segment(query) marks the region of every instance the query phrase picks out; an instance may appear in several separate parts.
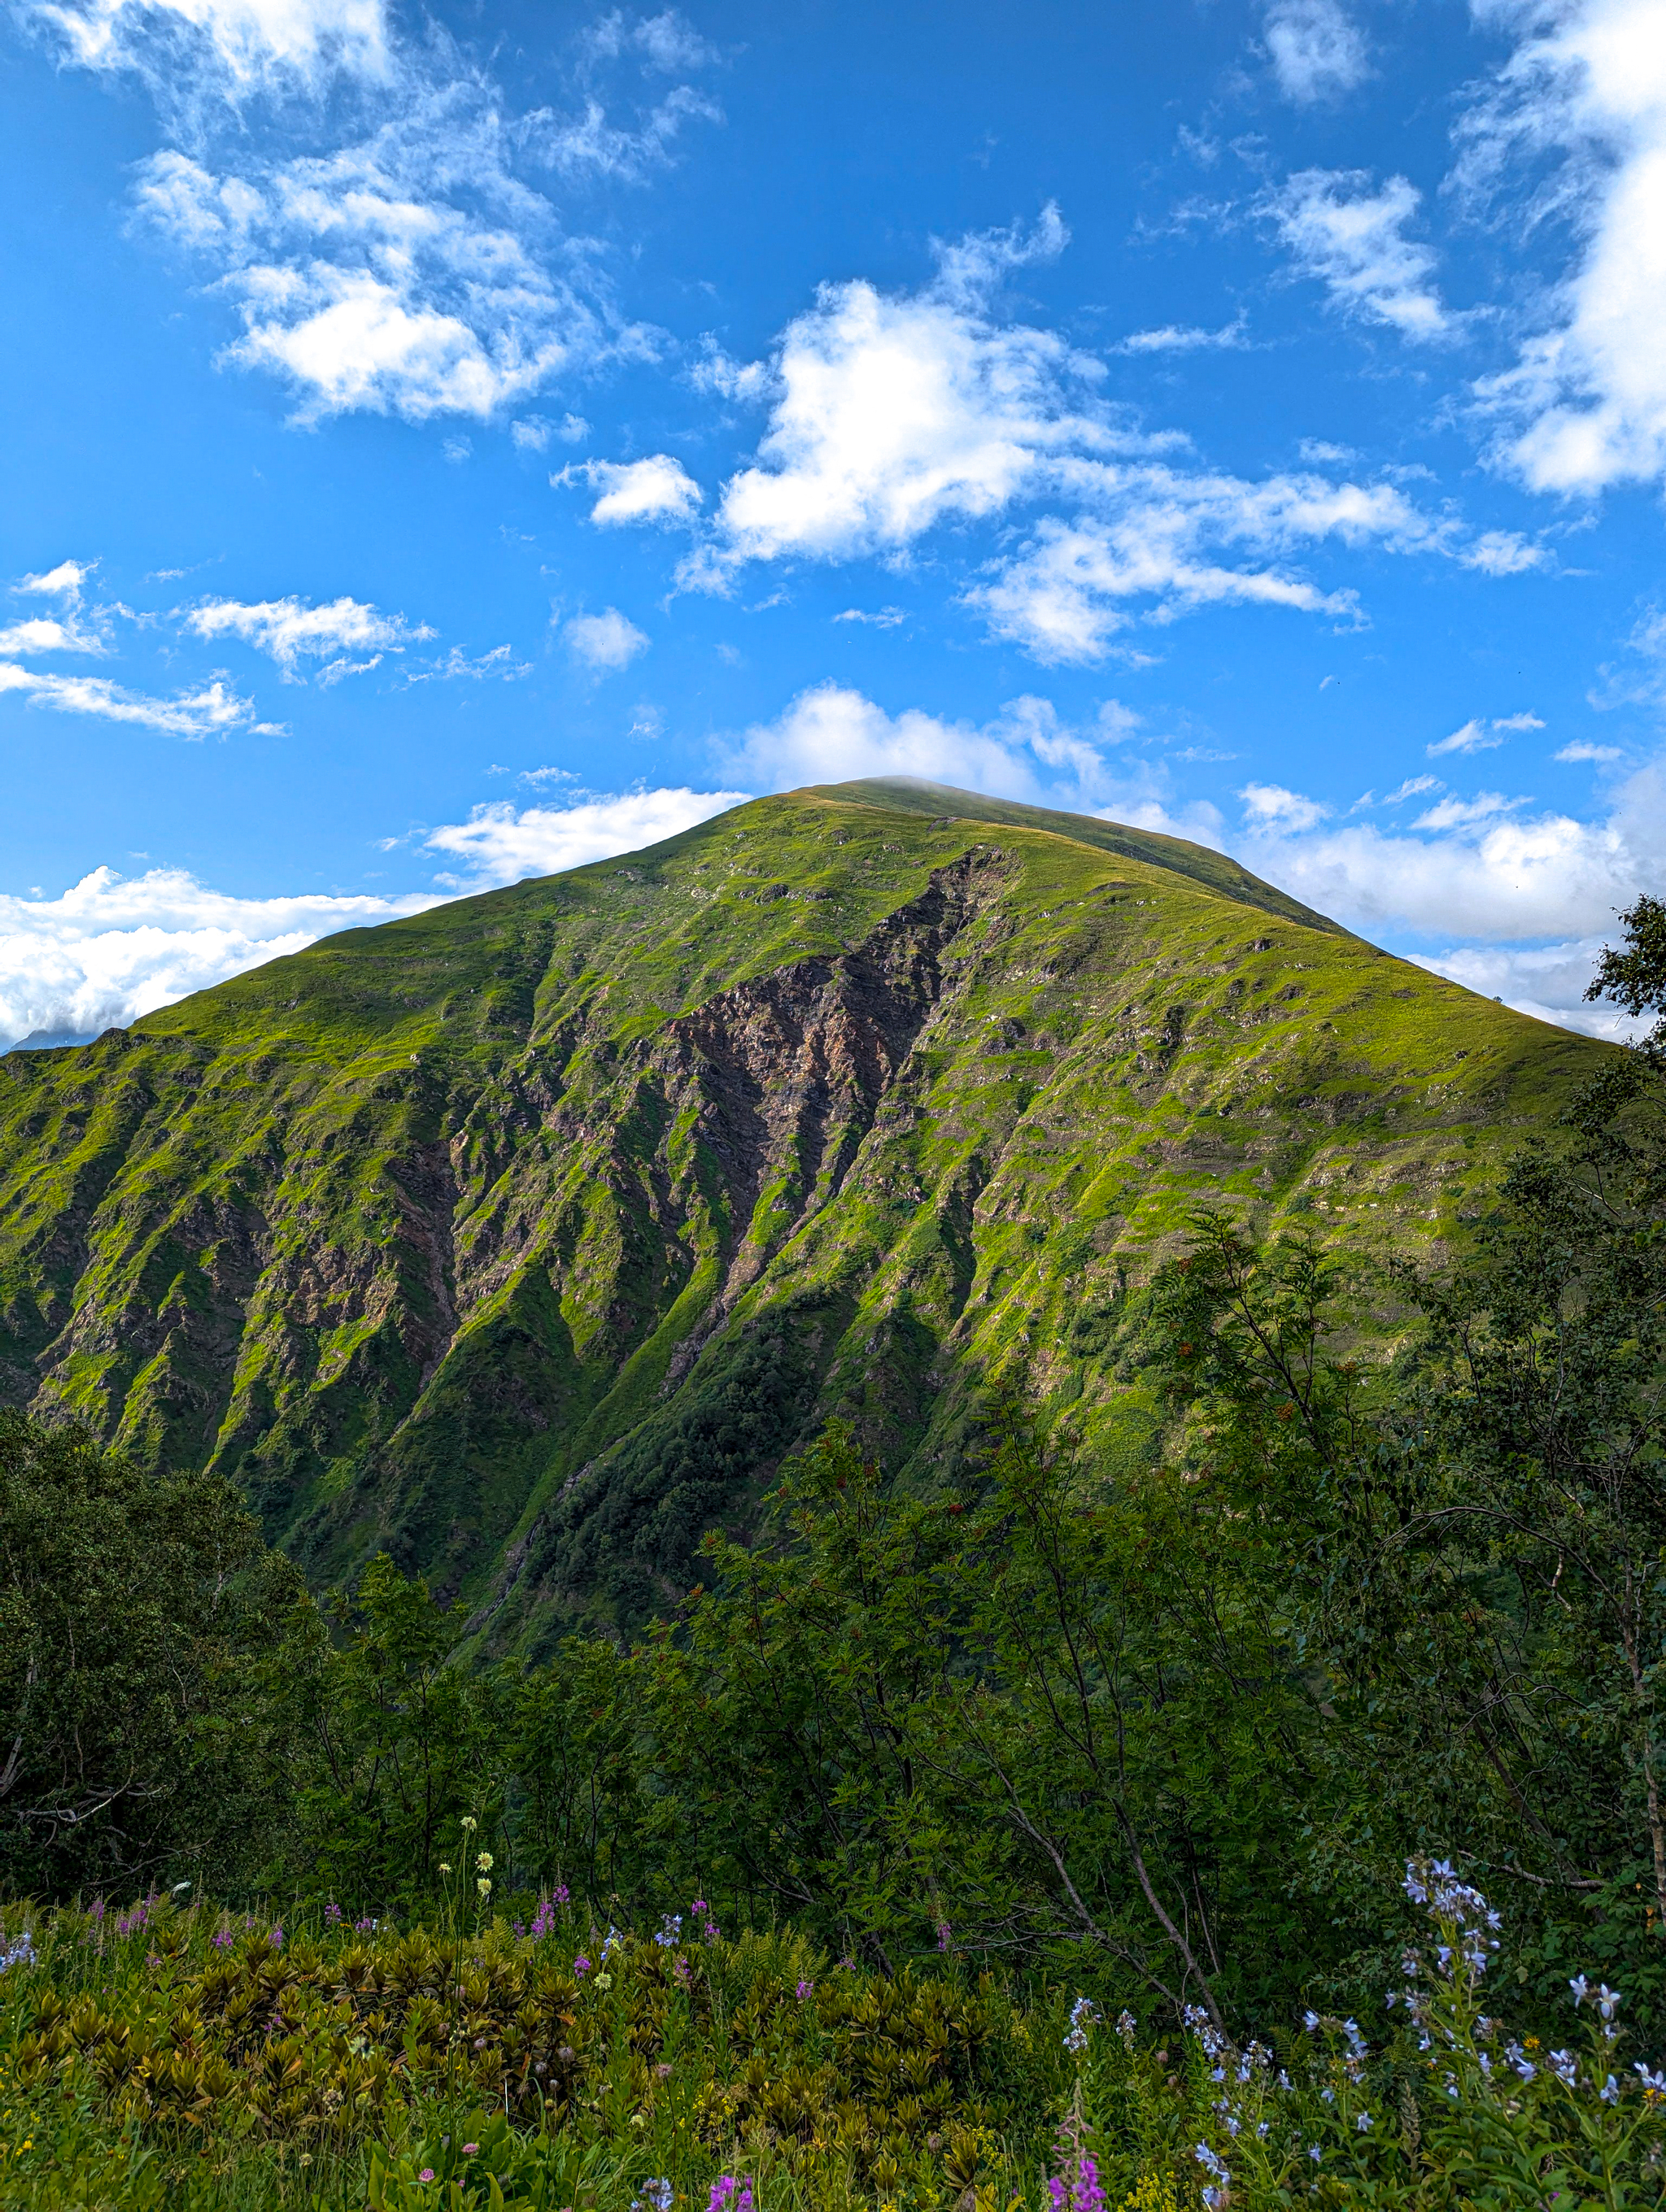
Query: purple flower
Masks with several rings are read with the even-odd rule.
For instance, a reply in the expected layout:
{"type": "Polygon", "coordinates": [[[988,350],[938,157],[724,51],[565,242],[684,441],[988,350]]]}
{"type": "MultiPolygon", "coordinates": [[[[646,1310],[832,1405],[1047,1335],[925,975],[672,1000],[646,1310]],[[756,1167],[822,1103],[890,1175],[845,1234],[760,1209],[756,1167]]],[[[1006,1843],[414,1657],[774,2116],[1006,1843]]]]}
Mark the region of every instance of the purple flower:
{"type": "Polygon", "coordinates": [[[591,1971],[591,1961],[587,1957],[581,1955],[575,1958],[574,1964],[575,1975],[581,1978],[591,1971]]]}
{"type": "Polygon", "coordinates": [[[234,1939],[230,1930],[222,1929],[216,1932],[210,1939],[213,1947],[222,1950],[231,1948],[234,1939]]]}
{"type": "Polygon", "coordinates": [[[340,1925],[344,1917],[340,1907],[333,1899],[326,1904],[325,1910],[325,1920],[332,1926],[340,1925]]]}
{"type": "Polygon", "coordinates": [[[937,1947],[939,1952],[947,1953],[952,1946],[952,1929],[949,1923],[944,1922],[939,1923],[936,1929],[937,1938],[937,1947]]]}
{"type": "Polygon", "coordinates": [[[565,1884],[557,1884],[553,1893],[554,1902],[559,1905],[564,1906],[569,1902],[569,1891],[565,1884]]]}
{"type": "Polygon", "coordinates": [[[282,1923],[277,1923],[271,1929],[269,1940],[274,1948],[283,1948],[285,1940],[285,1932],[282,1923]]]}
{"type": "Polygon", "coordinates": [[[362,1934],[374,1932],[377,1924],[374,1919],[367,1916],[360,1918],[353,1923],[354,1932],[362,1934]]]}
{"type": "Polygon", "coordinates": [[[814,1984],[811,1979],[800,1978],[797,1983],[795,1994],[800,2002],[806,2001],[813,1994],[814,1984]]]}

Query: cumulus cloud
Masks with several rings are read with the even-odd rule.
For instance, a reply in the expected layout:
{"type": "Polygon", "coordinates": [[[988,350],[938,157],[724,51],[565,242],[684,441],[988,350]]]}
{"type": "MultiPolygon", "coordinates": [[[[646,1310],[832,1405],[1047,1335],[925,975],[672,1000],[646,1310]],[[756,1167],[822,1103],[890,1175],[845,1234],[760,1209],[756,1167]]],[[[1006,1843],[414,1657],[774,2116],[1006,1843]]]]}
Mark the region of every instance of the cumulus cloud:
{"type": "MultiPolygon", "coordinates": [[[[174,141],[137,167],[136,222],[192,258],[241,323],[221,361],[274,374],[290,388],[301,424],[353,410],[395,414],[414,422],[448,414],[486,419],[525,401],[567,369],[652,353],[656,339],[619,317],[597,242],[571,234],[537,179],[553,168],[629,181],[665,163],[688,122],[718,112],[688,86],[655,87],[651,106],[623,125],[593,88],[575,112],[510,113],[498,84],[429,18],[418,37],[397,38],[378,0],[20,0],[69,61],[101,71],[137,70],[175,126],[174,141]],[[263,109],[245,97],[257,90],[282,99],[263,109]],[[303,136],[325,151],[295,151],[303,136]]],[[[640,79],[695,46],[668,34],[645,46],[628,39],[620,52],[640,79]]]]}
{"type": "Polygon", "coordinates": [[[1405,228],[1415,213],[1421,197],[1405,177],[1393,177],[1375,191],[1368,172],[1313,169],[1298,173],[1262,202],[1300,271],[1324,283],[1333,302],[1346,313],[1392,328],[1407,338],[1426,340],[1450,336],[1453,324],[1431,282],[1436,256],[1428,246],[1406,236],[1405,228]]]}
{"type": "Polygon", "coordinates": [[[1637,772],[1614,789],[1607,813],[1586,821],[1557,811],[1528,812],[1529,801],[1493,793],[1442,801],[1403,831],[1358,822],[1332,823],[1320,809],[1304,819],[1298,793],[1284,795],[1297,805],[1280,814],[1250,811],[1228,848],[1246,865],[1339,921],[1371,934],[1405,931],[1434,945],[1424,963],[1549,1018],[1600,1034],[1619,1034],[1609,1017],[1582,1009],[1580,998],[1597,945],[1614,933],[1615,911],[1658,882],[1658,853],[1666,848],[1666,777],[1657,764],[1637,772]]]}
{"type": "Polygon", "coordinates": [[[1484,996],[1494,998],[1537,1018],[1616,1042],[1633,1042],[1653,1025],[1648,1019],[1631,1017],[1614,1006],[1584,1001],[1605,939],[1593,936],[1541,946],[1456,946],[1443,951],[1408,956],[1423,966],[1484,996]]]}
{"type": "Polygon", "coordinates": [[[1507,422],[1497,456],[1536,490],[1591,495],[1617,483],[1655,479],[1666,473],[1666,21],[1656,0],[1474,0],[1479,12],[1517,26],[1520,40],[1492,93],[1468,118],[1471,178],[1517,151],[1560,159],[1560,207],[1577,231],[1576,264],[1555,294],[1549,325],[1525,343],[1514,368],[1477,386],[1478,397],[1507,422]]]}
{"type": "Polygon", "coordinates": [[[749,793],[737,791],[702,792],[670,787],[587,798],[562,808],[533,807],[518,811],[507,800],[475,807],[467,822],[437,828],[424,842],[431,853],[454,856],[463,866],[439,879],[459,890],[473,890],[562,871],[657,842],[745,800],[749,793]]]}
{"type": "Polygon", "coordinates": [[[1085,726],[1066,723],[1049,700],[1025,694],[1009,702],[985,725],[948,720],[915,708],[892,716],[854,688],[828,682],[801,693],[773,720],[751,726],[726,750],[726,769],[766,789],[884,776],[912,776],[1028,802],[1095,811],[1140,824],[1217,842],[1219,817],[1211,807],[1195,807],[1179,817],[1170,812],[1163,770],[1139,761],[1130,765],[1109,761],[1103,748],[1127,738],[1140,719],[1116,702],[1108,702],[1085,726]]]}
{"type": "Polygon", "coordinates": [[[626,667],[650,643],[648,636],[617,609],[608,608],[598,614],[575,617],[565,624],[562,634],[573,656],[597,674],[614,673],[626,667]]]}
{"type": "Polygon", "coordinates": [[[1280,89],[1291,100],[1304,106],[1334,99],[1356,88],[1371,73],[1365,37],[1338,0],[1270,0],[1264,19],[1265,46],[1280,89]]]}
{"type": "Polygon", "coordinates": [[[297,896],[240,898],[214,891],[180,870],[156,869],[129,880],[103,866],[56,898],[0,897],[0,1040],[11,1043],[36,1034],[83,1036],[128,1024],[147,1012],[280,955],[294,952],[332,931],[382,921],[435,904],[435,894],[415,894],[401,898],[297,896]]]}
{"type": "Polygon", "coordinates": [[[35,595],[61,598],[72,604],[79,602],[95,563],[66,560],[42,573],[25,575],[13,588],[18,592],[35,595]]]}
{"type": "Polygon", "coordinates": [[[227,599],[207,600],[182,611],[183,625],[202,639],[235,636],[271,657],[289,681],[302,680],[301,664],[304,659],[322,662],[317,680],[325,684],[375,667],[386,652],[403,652],[409,641],[430,640],[435,634],[429,626],[409,624],[402,615],[383,615],[373,605],[343,596],[330,603],[310,603],[293,596],[252,604],[227,599]]]}
{"type": "Polygon", "coordinates": [[[591,521],[604,526],[642,522],[674,523],[690,519],[702,502],[701,489],[675,458],[660,453],[627,465],[598,461],[572,465],[551,477],[551,485],[561,488],[579,481],[601,491],[591,511],[591,521]]]}
{"type": "Polygon", "coordinates": [[[107,641],[101,635],[78,624],[53,617],[34,617],[0,627],[0,656],[49,653],[100,653],[108,650],[107,641]]]}
{"type": "Polygon", "coordinates": [[[813,307],[790,324],[766,367],[773,402],[756,459],[722,486],[713,523],[679,571],[684,585],[723,592],[748,562],[875,557],[901,563],[927,533],[1029,514],[964,597],[992,627],[1043,661],[1089,663],[1104,657],[1113,634],[1138,617],[1163,621],[1214,602],[1283,606],[1353,623],[1359,614],[1353,591],[1321,586],[1291,564],[1299,551],[1326,542],[1481,562],[1472,536],[1452,514],[1425,515],[1397,483],[1340,482],[1309,471],[1256,480],[1225,475],[1189,460],[1184,437],[1146,429],[1102,395],[1103,362],[1078,353],[1055,333],[997,318],[993,289],[1016,263],[1060,251],[1067,235],[1055,210],[1033,229],[981,234],[939,251],[937,276],[919,291],[891,295],[860,280],[822,288],[813,307]]]}
{"type": "Polygon", "coordinates": [[[222,678],[165,699],[134,691],[106,678],[46,673],[0,660],[0,693],[16,692],[31,706],[140,726],[190,739],[199,739],[252,723],[252,703],[230,690],[222,678]]]}

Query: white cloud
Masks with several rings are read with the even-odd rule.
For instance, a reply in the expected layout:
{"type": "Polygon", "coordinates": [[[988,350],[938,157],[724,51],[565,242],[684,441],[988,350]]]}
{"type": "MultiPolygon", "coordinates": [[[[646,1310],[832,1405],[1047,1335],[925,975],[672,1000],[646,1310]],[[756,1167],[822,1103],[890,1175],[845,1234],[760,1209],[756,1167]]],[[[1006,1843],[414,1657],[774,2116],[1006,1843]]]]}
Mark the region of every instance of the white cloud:
{"type": "Polygon", "coordinates": [[[1539,491],[1594,494],[1618,482],[1650,480],[1666,473],[1666,17],[1657,0],[1472,0],[1477,13],[1516,25],[1521,38],[1493,94],[1468,118],[1472,173],[1498,164],[1511,149],[1561,155],[1560,205],[1578,234],[1578,262],[1555,295],[1551,325],[1526,342],[1515,368],[1476,386],[1481,399],[1511,422],[1498,457],[1539,491]]]}
{"type": "Polygon", "coordinates": [[[107,867],[98,869],[56,899],[0,896],[0,1039],[15,1042],[34,1033],[85,1035],[129,1024],[141,1015],[276,957],[295,951],[331,931],[386,921],[435,904],[432,894],[395,898],[301,896],[265,899],[236,897],[214,891],[180,870],[160,869],[125,880],[107,867]]]}
{"type": "Polygon", "coordinates": [[[616,672],[624,668],[650,643],[648,635],[616,609],[609,608],[598,614],[576,617],[566,623],[562,634],[574,656],[598,674],[616,672]]]}
{"type": "Polygon", "coordinates": [[[196,690],[182,692],[166,699],[132,691],[106,678],[48,674],[0,660],[0,693],[17,692],[32,706],[150,728],[164,733],[196,740],[251,723],[254,710],[252,702],[228,690],[223,678],[216,678],[196,690]]]}
{"type": "Polygon", "coordinates": [[[72,603],[78,602],[96,563],[65,560],[51,569],[37,574],[26,575],[14,587],[17,592],[37,595],[64,598],[72,603]]]}
{"type": "Polygon", "coordinates": [[[1409,955],[1418,963],[1484,996],[1494,998],[1540,1019],[1614,1042],[1633,1042],[1653,1026],[1648,1019],[1632,1018],[1611,1004],[1586,1004],[1584,996],[1605,940],[1599,936],[1540,946],[1456,946],[1438,953],[1409,955]]]}
{"type": "Polygon", "coordinates": [[[1265,16],[1265,45],[1280,86],[1286,96],[1300,104],[1310,104],[1335,98],[1354,88],[1371,73],[1365,37],[1337,0],[1269,0],[1265,16]]]}
{"type": "Polygon", "coordinates": [[[1386,806],[1403,804],[1410,798],[1442,788],[1440,779],[1426,774],[1405,780],[1395,791],[1385,795],[1381,803],[1386,806]]]}
{"type": "Polygon", "coordinates": [[[514,660],[512,647],[506,642],[472,657],[460,646],[453,645],[444,655],[424,665],[405,669],[398,689],[407,689],[424,682],[459,680],[483,681],[489,679],[518,680],[532,674],[532,663],[514,660]]]}
{"type": "Polygon", "coordinates": [[[1289,833],[1251,821],[1231,848],[1246,864],[1340,921],[1366,928],[1398,926],[1436,939],[1463,936],[1500,942],[1584,937],[1612,927],[1614,910],[1658,880],[1658,854],[1666,848],[1666,780],[1657,766],[1639,771],[1617,788],[1607,816],[1586,822],[1555,811],[1523,817],[1518,801],[1452,826],[1398,833],[1357,823],[1289,833]]]}
{"type": "Polygon", "coordinates": [[[774,404],[755,460],[723,485],[713,526],[679,570],[684,585],[723,592],[748,561],[884,559],[900,565],[924,535],[1031,510],[1025,537],[1004,547],[964,598],[1001,635],[1045,662],[1094,662],[1136,614],[1163,621],[1212,602],[1282,605],[1353,623],[1359,618],[1353,591],[1325,588],[1289,566],[1292,555],[1321,542],[1470,558],[1473,541],[1455,515],[1426,516],[1396,483],[1341,483],[1311,473],[1246,480],[1187,464],[1183,436],[1148,433],[1102,396],[1103,363],[1076,352],[1055,333],[994,319],[990,289],[1015,263],[1059,251],[1066,234],[1053,210],[1033,231],[981,234],[939,252],[938,276],[919,292],[891,296],[860,281],[823,287],[812,308],[790,324],[766,369],[774,404]]]}
{"type": "Polygon", "coordinates": [[[1244,804],[1246,819],[1256,830],[1274,828],[1298,833],[1313,827],[1328,816],[1329,807],[1284,787],[1251,783],[1238,793],[1244,804]]]}
{"type": "Polygon", "coordinates": [[[334,71],[377,82],[387,77],[391,58],[381,0],[16,0],[23,18],[58,34],[72,61],[96,71],[135,71],[169,105],[180,98],[183,77],[194,76],[222,97],[313,88],[334,71]]]}
{"type": "Polygon", "coordinates": [[[374,667],[386,651],[402,652],[409,641],[430,640],[436,633],[427,625],[410,625],[403,616],[384,616],[374,605],[344,596],[331,603],[310,604],[290,596],[276,600],[250,604],[226,599],[205,601],[181,613],[185,626],[204,639],[234,636],[271,656],[289,681],[301,680],[300,663],[306,659],[327,664],[318,672],[323,684],[374,667]],[[355,661],[353,654],[370,656],[355,661]]]}
{"type": "Polygon", "coordinates": [[[562,808],[534,807],[518,811],[508,801],[477,806],[465,823],[437,828],[425,841],[427,850],[458,857],[465,870],[439,878],[457,890],[472,890],[565,870],[660,842],[745,800],[749,794],[736,791],[698,792],[685,788],[665,788],[592,798],[562,808]]]}
{"type": "Polygon", "coordinates": [[[1125,738],[1139,719],[1116,702],[1108,702],[1085,729],[1065,723],[1049,702],[1028,694],[1009,702],[992,721],[978,726],[909,708],[892,716],[854,689],[829,681],[803,692],[774,720],[752,726],[727,750],[725,769],[766,790],[873,777],[911,776],[1024,801],[1079,809],[1216,842],[1220,830],[1214,810],[1200,805],[1178,819],[1169,811],[1161,768],[1108,763],[1101,747],[1125,738]]]}
{"type": "Polygon", "coordinates": [[[1466,755],[1496,748],[1504,744],[1509,733],[1542,729],[1547,726],[1540,718],[1526,712],[1501,717],[1472,718],[1446,737],[1426,745],[1426,754],[1432,758],[1457,754],[1466,755]]]}
{"type": "Polygon", "coordinates": [[[0,627],[0,656],[58,652],[97,654],[109,650],[106,641],[95,633],[52,617],[36,617],[0,627]]]}
{"type": "Polygon", "coordinates": [[[674,523],[690,520],[702,501],[701,489],[675,458],[660,453],[628,465],[596,461],[572,465],[551,477],[551,485],[559,488],[581,481],[602,492],[591,509],[591,521],[604,526],[642,522],[674,523]]]}
{"type": "Polygon", "coordinates": [[[580,115],[561,117],[547,110],[526,118],[521,127],[522,138],[544,164],[569,174],[592,174],[626,182],[640,182],[648,172],[669,161],[675,143],[690,121],[723,122],[723,112],[714,101],[690,86],[679,86],[669,93],[632,126],[613,124],[600,100],[589,100],[580,115]]]}
{"type": "Polygon", "coordinates": [[[877,611],[869,611],[853,607],[845,609],[832,617],[833,621],[889,629],[899,626],[907,619],[904,610],[893,606],[887,606],[877,611]]]}
{"type": "Polygon", "coordinates": [[[1444,799],[1416,818],[1410,826],[1416,830],[1443,830],[1470,827],[1518,809],[1529,802],[1523,799],[1509,799],[1503,793],[1483,792],[1467,800],[1453,795],[1444,799]]]}
{"type": "Polygon", "coordinates": [[[968,593],[998,635],[1011,637],[1044,662],[1090,663],[1103,657],[1111,635],[1132,619],[1127,602],[1145,599],[1156,619],[1166,620],[1206,605],[1231,603],[1281,606],[1356,623],[1359,616],[1352,590],[1326,591],[1280,563],[1298,546],[1332,538],[1351,546],[1374,541],[1391,550],[1444,550],[1442,528],[1427,521],[1394,485],[1339,485],[1312,476],[1280,476],[1258,482],[1158,465],[1106,465],[1077,472],[1077,488],[1106,511],[1067,522],[1045,516],[1025,547],[994,564],[994,580],[968,593]],[[1258,557],[1246,567],[1231,566],[1219,556],[1237,547],[1258,557]]]}
{"type": "Polygon", "coordinates": [[[534,415],[516,420],[509,425],[512,441],[520,451],[543,453],[546,449],[552,437],[568,444],[578,443],[590,434],[590,424],[581,416],[569,411],[558,424],[541,416],[534,415]]]}
{"type": "Polygon", "coordinates": [[[1231,325],[1211,330],[1195,326],[1165,325],[1133,332],[1117,343],[1112,350],[1121,354],[1135,356],[1164,352],[1207,349],[1234,349],[1248,345],[1244,318],[1241,313],[1231,325]]]}
{"type": "Polygon", "coordinates": [[[1623,757],[1620,748],[1601,745],[1585,741],[1575,741],[1561,748],[1554,757],[1558,763],[1608,764],[1623,757]]]}
{"type": "Polygon", "coordinates": [[[1315,169],[1295,173],[1262,202],[1300,270],[1324,283],[1333,301],[1346,313],[1391,327],[1408,339],[1435,339],[1450,335],[1452,323],[1430,280],[1436,258],[1430,248],[1403,235],[1420,197],[1407,179],[1395,176],[1374,192],[1367,172],[1315,169]]]}

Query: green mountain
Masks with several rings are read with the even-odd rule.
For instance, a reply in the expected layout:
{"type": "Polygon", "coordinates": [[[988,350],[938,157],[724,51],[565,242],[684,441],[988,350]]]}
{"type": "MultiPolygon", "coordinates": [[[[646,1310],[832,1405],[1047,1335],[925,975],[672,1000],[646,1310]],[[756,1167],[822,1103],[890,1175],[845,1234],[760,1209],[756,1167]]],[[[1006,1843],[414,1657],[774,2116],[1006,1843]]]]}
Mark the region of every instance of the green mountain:
{"type": "Polygon", "coordinates": [[[1417,1249],[1454,1233],[1512,1149],[1609,1049],[1535,1022],[1383,954],[1203,848],[1126,828],[909,781],[808,789],[753,803],[643,852],[326,940],[76,1048],[0,1058],[0,1401],[82,1420],[146,1462],[223,1468],[312,1576],[337,1577],[377,1547],[489,1607],[494,1639],[532,1641],[585,1608],[637,1620],[686,1589],[702,1528],[738,1519],[778,1458],[836,1412],[853,1418],[914,1481],[939,1480],[981,1377],[1016,1364],[1115,1454],[1148,1449],[1156,1413],[1122,1358],[1125,1303],[1201,1201],[1231,1206],[1263,1223],[1304,1214],[1341,1237],[1417,1249]]]}

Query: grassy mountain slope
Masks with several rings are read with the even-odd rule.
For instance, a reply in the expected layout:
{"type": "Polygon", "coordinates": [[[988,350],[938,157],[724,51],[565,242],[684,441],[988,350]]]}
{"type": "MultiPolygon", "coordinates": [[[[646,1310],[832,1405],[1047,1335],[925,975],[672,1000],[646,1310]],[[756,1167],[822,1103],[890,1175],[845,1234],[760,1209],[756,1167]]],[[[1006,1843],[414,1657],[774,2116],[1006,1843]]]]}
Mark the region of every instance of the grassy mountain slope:
{"type": "Polygon", "coordinates": [[[495,1607],[495,1634],[528,1638],[586,1605],[639,1617],[686,1586],[700,1529],[736,1512],[781,1453],[835,1410],[868,1424],[927,1481],[980,1375],[1016,1359],[1116,1449],[1142,1449],[1153,1415],[1115,1358],[1122,1301],[1203,1200],[1272,1218],[1305,1211],[1344,1236],[1418,1246],[1450,1231],[1517,1144],[1608,1049],[1515,1014],[1382,954],[1196,846],[924,786],[885,783],[802,792],[753,803],[644,852],[327,940],[76,1049],[0,1059],[0,1401],[81,1419],[147,1459],[224,1468],[313,1576],[340,1574],[376,1544],[495,1607]]]}

